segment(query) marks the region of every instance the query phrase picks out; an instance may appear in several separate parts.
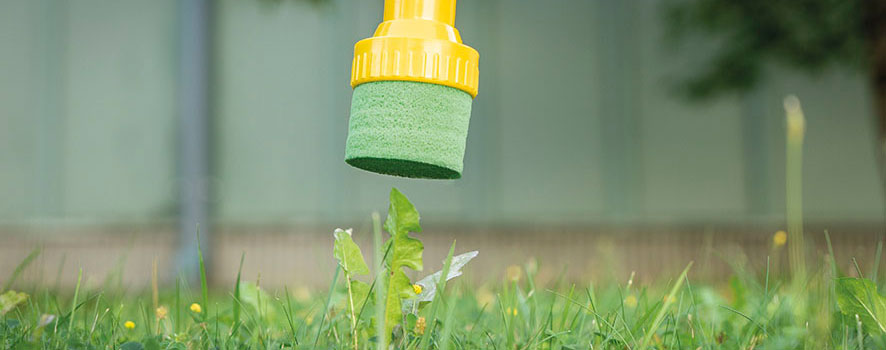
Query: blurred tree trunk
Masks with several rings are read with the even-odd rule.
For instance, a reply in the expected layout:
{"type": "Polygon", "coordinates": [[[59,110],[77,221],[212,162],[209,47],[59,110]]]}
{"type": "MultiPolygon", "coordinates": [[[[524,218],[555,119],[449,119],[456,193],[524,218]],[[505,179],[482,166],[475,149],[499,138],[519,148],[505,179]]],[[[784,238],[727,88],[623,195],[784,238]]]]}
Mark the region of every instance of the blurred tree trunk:
{"type": "Polygon", "coordinates": [[[874,103],[876,124],[878,139],[876,152],[879,162],[880,173],[884,194],[886,198],[886,0],[868,0],[863,2],[863,25],[867,43],[870,68],[869,72],[871,81],[874,103]]]}
{"type": "Polygon", "coordinates": [[[880,0],[862,1],[864,2],[864,24],[869,53],[870,63],[870,76],[872,80],[875,103],[878,132],[881,142],[880,146],[882,151],[886,152],[886,117],[886,1],[880,0]]]}

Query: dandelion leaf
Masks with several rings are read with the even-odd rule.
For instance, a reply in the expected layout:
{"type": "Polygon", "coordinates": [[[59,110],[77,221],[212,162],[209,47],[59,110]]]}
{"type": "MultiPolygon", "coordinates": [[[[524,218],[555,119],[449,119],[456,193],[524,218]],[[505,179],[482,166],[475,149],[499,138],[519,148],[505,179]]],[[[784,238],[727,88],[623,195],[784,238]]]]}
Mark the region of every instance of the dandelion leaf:
{"type": "Polygon", "coordinates": [[[409,236],[409,232],[420,232],[421,228],[419,224],[419,214],[413,205],[401,192],[394,188],[390,194],[390,206],[384,227],[391,237],[387,244],[391,246],[389,258],[387,262],[390,271],[385,302],[385,332],[390,335],[395,326],[402,321],[402,300],[414,296],[411,282],[403,270],[404,266],[416,270],[423,270],[422,258],[423,246],[419,240],[409,236]]]}
{"type": "Polygon", "coordinates": [[[359,246],[352,240],[352,230],[335,229],[334,234],[334,256],[338,261],[343,270],[352,275],[366,275],[370,273],[359,246]]]}
{"type": "Polygon", "coordinates": [[[392,188],[390,195],[390,205],[388,215],[383,226],[387,232],[392,235],[395,233],[421,232],[421,228],[419,222],[419,214],[412,203],[396,188],[392,188]]]}
{"type": "Polygon", "coordinates": [[[367,301],[370,291],[370,287],[367,283],[357,280],[350,281],[350,286],[354,304],[354,309],[358,312],[363,308],[363,304],[367,301]]]}

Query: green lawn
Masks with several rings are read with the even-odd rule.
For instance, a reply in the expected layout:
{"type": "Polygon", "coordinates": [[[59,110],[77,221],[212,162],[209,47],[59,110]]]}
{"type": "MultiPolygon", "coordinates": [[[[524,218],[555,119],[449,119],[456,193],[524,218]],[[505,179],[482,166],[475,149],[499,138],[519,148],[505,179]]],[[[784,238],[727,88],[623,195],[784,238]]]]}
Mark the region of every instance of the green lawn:
{"type": "MultiPolygon", "coordinates": [[[[374,240],[380,249],[362,249],[351,239],[350,231],[336,230],[334,247],[329,250],[340,263],[329,291],[311,291],[298,287],[266,292],[254,281],[240,281],[226,290],[207,290],[205,279],[190,286],[181,280],[162,291],[154,288],[135,295],[111,285],[96,289],[76,288],[75,292],[57,293],[44,286],[27,287],[18,292],[10,290],[16,278],[4,282],[0,305],[0,347],[13,349],[501,349],[886,349],[886,299],[878,294],[877,267],[867,272],[857,267],[851,274],[871,279],[844,277],[829,256],[809,258],[822,263],[791,269],[791,273],[770,273],[769,264],[757,272],[736,264],[728,283],[711,286],[691,281],[691,262],[684,272],[654,285],[589,281],[579,284],[558,280],[546,285],[535,284],[535,265],[512,266],[499,281],[474,288],[457,278],[461,271],[483,268],[469,263],[474,254],[454,244],[440,274],[420,273],[429,277],[410,282],[405,270],[423,270],[422,244],[415,233],[421,230],[416,209],[399,191],[393,190],[387,220],[374,216],[374,240]],[[369,266],[363,252],[376,256],[372,261],[384,261],[383,266],[369,266]]],[[[784,234],[774,240],[776,245],[785,245],[784,234]]]]}

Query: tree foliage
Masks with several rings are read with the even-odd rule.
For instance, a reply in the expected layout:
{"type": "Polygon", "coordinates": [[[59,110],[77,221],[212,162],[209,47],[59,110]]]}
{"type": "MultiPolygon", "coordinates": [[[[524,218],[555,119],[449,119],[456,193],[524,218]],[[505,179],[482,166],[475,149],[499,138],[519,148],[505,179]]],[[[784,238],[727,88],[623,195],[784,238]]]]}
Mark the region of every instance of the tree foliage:
{"type": "Polygon", "coordinates": [[[680,87],[688,97],[698,99],[710,98],[726,93],[740,93],[748,91],[764,79],[766,67],[770,64],[785,66],[807,73],[814,74],[832,66],[849,67],[855,69],[865,69],[866,28],[870,21],[865,14],[864,0],[807,0],[785,1],[757,0],[684,0],[666,5],[664,9],[667,36],[671,44],[678,46],[686,41],[700,39],[712,40],[718,45],[710,59],[695,72],[681,80],[680,87]]]}

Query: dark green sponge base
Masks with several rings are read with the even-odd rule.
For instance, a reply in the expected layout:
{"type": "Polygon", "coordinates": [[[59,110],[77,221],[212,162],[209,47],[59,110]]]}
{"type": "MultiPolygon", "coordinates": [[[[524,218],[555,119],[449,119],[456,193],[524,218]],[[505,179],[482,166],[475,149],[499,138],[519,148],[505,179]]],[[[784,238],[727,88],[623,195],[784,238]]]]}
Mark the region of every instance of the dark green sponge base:
{"type": "Polygon", "coordinates": [[[355,87],[352,100],[345,159],[348,164],[357,168],[382,174],[413,178],[442,179],[459,179],[461,175],[471,109],[472,97],[464,91],[446,86],[419,82],[399,81],[381,81],[361,84],[355,87]]]}
{"type": "Polygon", "coordinates": [[[461,174],[451,169],[431,164],[407,160],[378,158],[351,158],[345,160],[349,165],[372,172],[389,175],[414,178],[451,179],[459,179],[461,174]]]}

